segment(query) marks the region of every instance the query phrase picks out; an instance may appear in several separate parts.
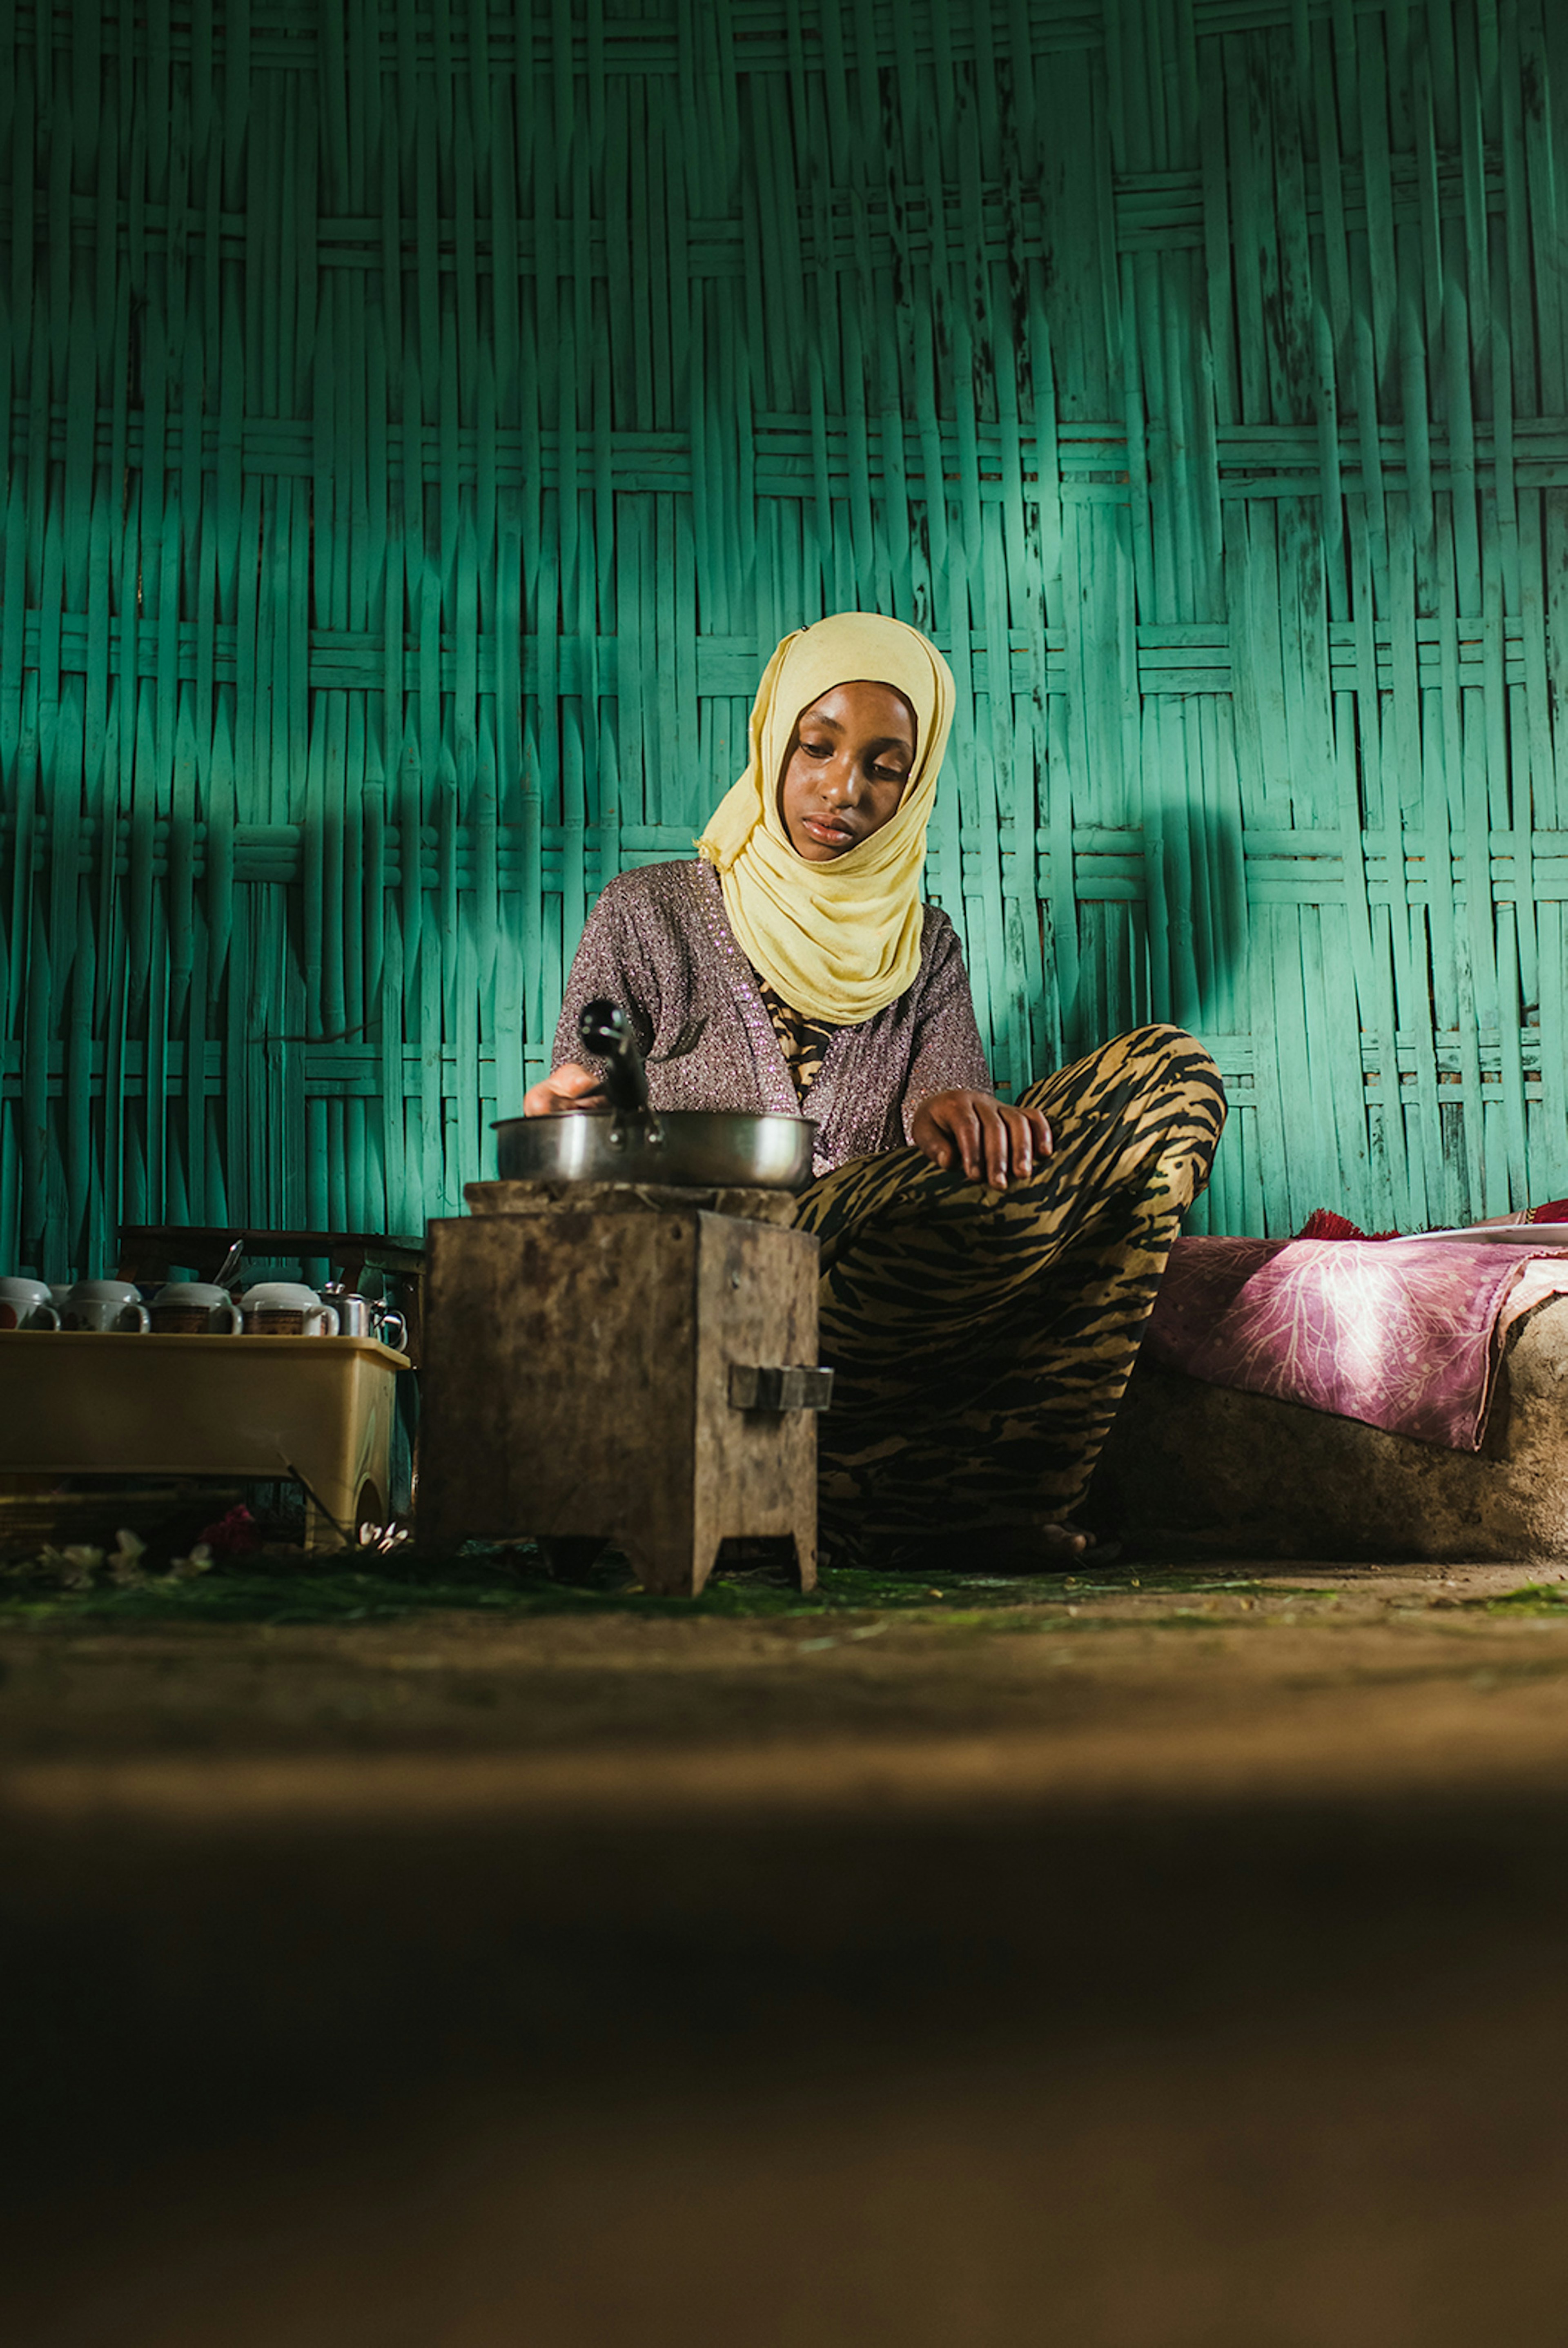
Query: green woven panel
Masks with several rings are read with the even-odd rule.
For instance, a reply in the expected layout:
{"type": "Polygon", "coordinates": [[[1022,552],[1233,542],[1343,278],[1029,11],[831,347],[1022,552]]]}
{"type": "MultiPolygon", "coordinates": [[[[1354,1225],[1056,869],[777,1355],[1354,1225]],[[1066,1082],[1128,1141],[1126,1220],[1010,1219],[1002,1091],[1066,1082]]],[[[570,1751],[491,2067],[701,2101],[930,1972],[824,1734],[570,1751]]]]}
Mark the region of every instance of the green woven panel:
{"type": "Polygon", "coordinates": [[[0,487],[0,1266],[102,1267],[119,1220],[273,1220],[408,1229],[453,1208],[546,1052],[563,969],[594,891],[618,867],[677,855],[741,761],[748,693],[778,633],[830,609],[872,604],[931,630],[959,680],[951,778],[933,831],[931,887],[960,924],[1001,1086],[1150,1016],[1191,1025],[1218,1055],[1234,1108],[1206,1214],[1212,1229],[1285,1231],[1319,1202],[1376,1225],[1454,1219],[1568,1189],[1563,979],[1568,802],[1556,736],[1568,601],[1568,201],[1560,177],[1568,9],[1533,0],[620,0],[513,8],[381,0],[74,0],[70,8],[0,3],[0,370],[9,422],[0,487]]]}

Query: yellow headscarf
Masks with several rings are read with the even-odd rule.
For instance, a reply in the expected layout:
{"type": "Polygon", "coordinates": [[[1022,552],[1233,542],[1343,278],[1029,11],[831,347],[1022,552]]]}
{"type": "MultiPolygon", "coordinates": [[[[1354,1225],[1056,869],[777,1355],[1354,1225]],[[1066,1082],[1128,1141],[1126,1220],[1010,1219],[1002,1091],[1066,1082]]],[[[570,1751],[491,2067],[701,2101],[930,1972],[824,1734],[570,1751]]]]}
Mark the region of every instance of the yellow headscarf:
{"type": "Polygon", "coordinates": [[[718,871],[725,908],[738,943],[755,969],[785,1001],[810,1017],[841,1025],[858,1025],[894,1001],[911,986],[919,968],[923,915],[919,892],[927,825],[953,716],[954,683],[944,658],[921,633],[897,620],[848,612],[786,636],[768,664],[752,708],[748,767],[716,810],[696,846],[718,871]],[[830,862],[807,861],[793,848],[779,810],[779,788],[789,741],[800,713],[834,686],[858,681],[883,683],[904,694],[916,717],[915,760],[898,812],[882,829],[830,862]]]}

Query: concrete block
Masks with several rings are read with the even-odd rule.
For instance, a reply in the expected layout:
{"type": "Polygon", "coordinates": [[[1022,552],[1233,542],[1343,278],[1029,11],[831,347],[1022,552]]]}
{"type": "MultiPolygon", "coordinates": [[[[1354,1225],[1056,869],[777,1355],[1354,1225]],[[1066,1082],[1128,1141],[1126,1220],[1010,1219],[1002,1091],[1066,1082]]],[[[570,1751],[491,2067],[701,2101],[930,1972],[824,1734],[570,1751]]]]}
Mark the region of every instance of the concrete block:
{"type": "Polygon", "coordinates": [[[1487,1434],[1480,1452],[1460,1452],[1263,1395],[1217,1386],[1141,1363],[1135,1372],[1097,1472],[1092,1498],[1094,1517],[1133,1537],[1217,1556],[1501,1560],[1568,1554],[1568,1297],[1542,1305],[1510,1330],[1487,1434]]]}

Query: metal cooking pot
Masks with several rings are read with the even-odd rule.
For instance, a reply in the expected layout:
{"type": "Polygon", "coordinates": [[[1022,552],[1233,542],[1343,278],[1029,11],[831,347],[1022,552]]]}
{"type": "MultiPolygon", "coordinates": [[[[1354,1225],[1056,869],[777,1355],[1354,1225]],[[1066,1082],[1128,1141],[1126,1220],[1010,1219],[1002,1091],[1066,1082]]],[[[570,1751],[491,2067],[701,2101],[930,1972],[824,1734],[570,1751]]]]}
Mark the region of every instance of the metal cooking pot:
{"type": "Polygon", "coordinates": [[[808,1121],[780,1115],[694,1112],[620,1113],[573,1111],[564,1114],[497,1121],[498,1172],[501,1180],[616,1182],[704,1188],[799,1188],[811,1175],[813,1127],[808,1121]]]}
{"type": "Polygon", "coordinates": [[[606,1001],[587,1005],[578,1025],[584,1049],[606,1062],[605,1107],[497,1121],[499,1177],[503,1180],[618,1182],[701,1188],[799,1188],[811,1177],[813,1123],[780,1114],[653,1110],[649,1106],[645,1074],[624,1014],[606,1001]]]}

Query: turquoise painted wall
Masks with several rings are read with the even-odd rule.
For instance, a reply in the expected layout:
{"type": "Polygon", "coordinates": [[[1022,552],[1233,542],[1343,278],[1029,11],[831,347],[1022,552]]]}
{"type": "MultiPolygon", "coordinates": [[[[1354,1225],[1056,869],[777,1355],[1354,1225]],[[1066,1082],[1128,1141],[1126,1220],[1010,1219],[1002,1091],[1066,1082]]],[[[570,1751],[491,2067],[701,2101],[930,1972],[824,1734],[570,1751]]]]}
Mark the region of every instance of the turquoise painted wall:
{"type": "Polygon", "coordinates": [[[1375,1224],[1444,1220],[1568,1189],[1563,977],[1568,796],[1559,731],[1568,575],[1563,11],[1532,0],[717,0],[413,7],[390,0],[152,0],[52,10],[0,4],[0,371],[10,414],[0,506],[0,1261],[99,1268],[119,1220],[302,1220],[407,1230],[453,1206],[546,1050],[563,966],[595,889],[616,868],[676,854],[740,762],[748,692],[778,633],[826,610],[868,602],[932,629],[959,676],[959,719],[930,877],[961,927],[1002,1083],[1152,1014],[1190,1023],[1218,1054],[1235,1107],[1208,1210],[1213,1229],[1285,1229],[1320,1202],[1375,1224]]]}

